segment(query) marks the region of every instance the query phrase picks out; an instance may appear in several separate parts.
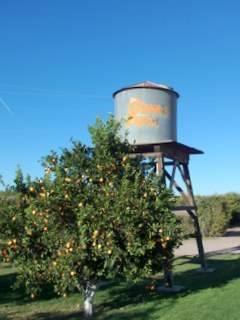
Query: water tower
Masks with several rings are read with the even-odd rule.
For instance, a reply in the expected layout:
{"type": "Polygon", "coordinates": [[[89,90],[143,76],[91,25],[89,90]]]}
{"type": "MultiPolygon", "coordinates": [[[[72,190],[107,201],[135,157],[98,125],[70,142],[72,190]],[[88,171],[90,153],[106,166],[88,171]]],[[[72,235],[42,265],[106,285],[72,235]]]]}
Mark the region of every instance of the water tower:
{"type": "Polygon", "coordinates": [[[174,211],[185,211],[189,214],[193,221],[202,270],[207,270],[201,233],[197,213],[197,208],[193,192],[189,169],[189,163],[190,155],[201,154],[204,152],[177,142],[177,100],[180,96],[173,88],[163,85],[145,81],[116,91],[113,95],[115,102],[115,116],[117,120],[123,121],[122,134],[128,131],[128,141],[135,146],[134,150],[134,154],[156,159],[156,173],[161,177],[162,181],[169,189],[177,191],[182,197],[184,205],[173,208],[174,211]]]}

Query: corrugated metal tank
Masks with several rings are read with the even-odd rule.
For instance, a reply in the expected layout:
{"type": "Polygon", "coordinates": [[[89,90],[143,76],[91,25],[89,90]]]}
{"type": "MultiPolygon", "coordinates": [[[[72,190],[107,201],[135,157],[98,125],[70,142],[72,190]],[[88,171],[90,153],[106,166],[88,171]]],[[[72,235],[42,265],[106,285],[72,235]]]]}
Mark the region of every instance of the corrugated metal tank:
{"type": "Polygon", "coordinates": [[[146,81],[116,91],[113,95],[115,103],[115,118],[119,121],[123,121],[122,133],[128,131],[128,141],[132,144],[140,145],[145,144],[155,144],[168,141],[177,141],[177,130],[176,115],[177,99],[180,95],[170,87],[146,81]]]}

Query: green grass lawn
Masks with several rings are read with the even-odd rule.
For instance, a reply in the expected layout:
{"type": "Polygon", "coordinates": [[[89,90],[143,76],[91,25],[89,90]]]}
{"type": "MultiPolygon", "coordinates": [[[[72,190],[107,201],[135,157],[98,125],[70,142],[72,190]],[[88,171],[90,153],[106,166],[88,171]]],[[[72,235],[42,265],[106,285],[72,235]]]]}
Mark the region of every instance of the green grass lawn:
{"type": "MultiPolygon", "coordinates": [[[[203,274],[195,271],[199,266],[189,257],[178,259],[175,262],[175,283],[185,286],[186,290],[177,294],[161,294],[154,292],[149,292],[145,287],[147,280],[136,284],[121,282],[110,283],[104,288],[98,291],[95,302],[95,309],[96,313],[94,319],[115,320],[145,320],[149,319],[174,320],[222,320],[236,320],[240,319],[240,309],[239,305],[240,295],[240,255],[226,255],[222,256],[212,257],[208,260],[209,266],[216,269],[216,272],[203,274]]],[[[46,295],[40,299],[35,301],[29,301],[28,297],[24,294],[23,290],[13,291],[11,288],[17,271],[5,264],[0,264],[0,320],[18,320],[22,319],[41,320],[45,319],[50,320],[67,320],[84,319],[81,312],[82,300],[81,295],[76,293],[64,298],[57,298],[46,295]]],[[[156,282],[161,284],[161,279],[157,279],[156,282]]]]}

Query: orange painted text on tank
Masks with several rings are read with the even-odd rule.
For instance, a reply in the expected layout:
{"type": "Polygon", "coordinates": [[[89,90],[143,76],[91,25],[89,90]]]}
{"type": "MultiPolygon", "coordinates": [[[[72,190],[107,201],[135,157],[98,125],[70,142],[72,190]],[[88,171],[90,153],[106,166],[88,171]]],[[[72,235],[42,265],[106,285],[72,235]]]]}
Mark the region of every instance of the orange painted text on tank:
{"type": "Polygon", "coordinates": [[[159,121],[157,117],[153,115],[161,114],[165,116],[166,116],[170,115],[168,109],[164,106],[159,105],[161,104],[151,104],[143,103],[140,99],[134,98],[132,97],[128,106],[128,119],[127,126],[130,127],[134,125],[139,127],[143,126],[154,127],[159,125],[159,121]]]}

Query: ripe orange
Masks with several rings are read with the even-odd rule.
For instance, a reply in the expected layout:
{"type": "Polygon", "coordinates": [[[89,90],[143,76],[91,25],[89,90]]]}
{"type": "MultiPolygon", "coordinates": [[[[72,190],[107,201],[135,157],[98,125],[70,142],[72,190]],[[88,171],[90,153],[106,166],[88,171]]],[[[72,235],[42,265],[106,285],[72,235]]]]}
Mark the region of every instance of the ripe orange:
{"type": "Polygon", "coordinates": [[[66,248],[70,248],[71,247],[71,243],[69,242],[66,243],[66,248]]]}

